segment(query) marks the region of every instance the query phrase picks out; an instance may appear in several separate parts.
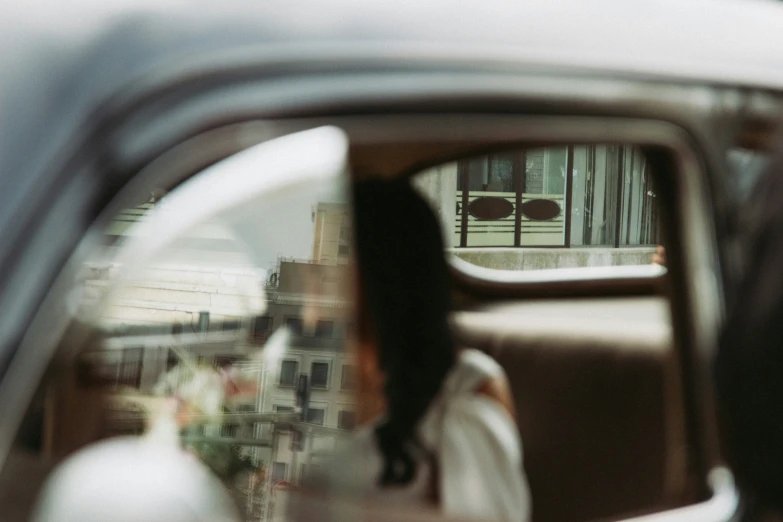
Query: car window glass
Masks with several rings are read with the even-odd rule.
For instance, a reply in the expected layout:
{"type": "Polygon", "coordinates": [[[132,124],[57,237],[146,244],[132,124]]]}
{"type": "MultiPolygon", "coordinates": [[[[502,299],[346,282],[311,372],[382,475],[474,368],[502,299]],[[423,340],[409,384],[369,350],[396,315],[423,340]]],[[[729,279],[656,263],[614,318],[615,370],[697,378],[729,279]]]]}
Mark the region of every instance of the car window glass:
{"type": "MultiPolygon", "coordinates": [[[[276,520],[286,511],[286,496],[310,476],[334,471],[333,453],[340,439],[367,420],[356,394],[365,384],[365,371],[352,352],[351,218],[344,187],[336,179],[256,198],[235,211],[198,219],[163,242],[164,231],[150,227],[159,212],[187,211],[198,215],[208,202],[197,199],[184,209],[175,204],[185,185],[167,192],[153,188],[147,201],[121,210],[105,230],[105,245],[90,255],[73,296],[76,328],[64,339],[57,371],[46,381],[30,413],[30,429],[40,435],[34,450],[53,462],[96,440],[119,435],[150,435],[173,398],[177,403],[178,440],[225,484],[247,520],[276,520]]],[[[623,495],[622,509],[631,512],[649,504],[644,494],[654,488],[663,430],[643,424],[645,409],[635,408],[608,423],[615,403],[606,397],[628,397],[629,403],[658,399],[657,360],[669,347],[666,308],[657,303],[612,302],[598,306],[546,304],[456,315],[461,334],[476,334],[468,346],[493,351],[496,331],[503,335],[504,349],[496,352],[518,403],[526,473],[530,473],[535,509],[556,514],[564,477],[571,477],[571,464],[551,455],[551,447],[570,448],[571,455],[594,455],[593,464],[610,470],[585,502],[599,504],[616,489],[610,479],[643,476],[653,483],[636,496],[623,495]],[[641,355],[628,358],[636,368],[600,368],[595,363],[617,346],[641,355]],[[652,449],[646,463],[628,457],[638,438],[652,449]],[[608,447],[617,442],[616,460],[591,448],[605,438],[608,447]],[[619,317],[645,340],[614,331],[619,317]],[[589,433],[583,445],[562,442],[570,433],[589,433]],[[570,339],[553,336],[575,326],[570,339]],[[586,345],[584,350],[569,350],[574,341],[586,345]],[[522,331],[540,338],[529,344],[522,331]],[[597,412],[591,419],[578,416],[583,411],[597,412]],[[571,361],[585,372],[570,372],[571,361]],[[553,371],[539,372],[542,363],[553,371]]],[[[604,147],[555,147],[486,154],[448,163],[422,173],[414,182],[437,210],[450,251],[459,254],[503,249],[560,253],[580,249],[640,251],[638,264],[645,263],[660,236],[654,183],[639,150],[604,147]]],[[[253,164],[251,171],[262,177],[268,172],[253,164]]]]}
{"type": "MultiPolygon", "coordinates": [[[[57,362],[55,377],[44,383],[43,395],[51,398],[36,405],[43,435],[36,452],[55,461],[90,443],[110,437],[143,435],[162,444],[171,436],[209,468],[228,489],[247,520],[269,520],[277,516],[271,491],[296,486],[353,426],[349,417],[355,410],[355,390],[342,386],[340,364],[354,364],[347,329],[350,317],[348,206],[342,176],[324,177],[288,186],[282,181],[269,193],[264,191],[202,219],[199,214],[222,198],[218,186],[194,199],[182,198],[188,189],[219,172],[220,163],[170,191],[151,190],[149,201],[121,210],[104,232],[104,246],[89,255],[73,294],[75,321],[84,334],[64,339],[64,359],[57,362]],[[194,216],[174,232],[184,213],[194,216]]],[[[240,166],[247,170],[230,175],[269,177],[275,173],[257,161],[240,166]]]]}
{"type": "Polygon", "coordinates": [[[655,178],[643,152],[636,147],[620,144],[572,145],[508,150],[466,157],[427,169],[414,177],[416,185],[432,204],[441,221],[448,250],[460,259],[485,268],[514,271],[523,270],[650,264],[656,246],[662,243],[659,198],[655,178]]]}

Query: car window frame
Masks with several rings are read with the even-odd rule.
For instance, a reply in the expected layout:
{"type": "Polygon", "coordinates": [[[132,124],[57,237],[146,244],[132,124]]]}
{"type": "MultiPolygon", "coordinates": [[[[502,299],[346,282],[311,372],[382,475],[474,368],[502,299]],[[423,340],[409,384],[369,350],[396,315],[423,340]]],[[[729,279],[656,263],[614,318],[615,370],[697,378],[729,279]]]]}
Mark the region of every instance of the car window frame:
{"type": "MultiPolygon", "coordinates": [[[[502,117],[471,115],[475,123],[470,130],[481,135],[482,130],[499,140],[509,140],[509,123],[516,143],[556,143],[560,141],[604,141],[609,138],[608,129],[622,136],[624,140],[635,139],[645,144],[655,144],[670,155],[678,166],[677,180],[680,203],[692,196],[689,206],[680,205],[677,211],[694,219],[684,222],[683,236],[691,239],[682,255],[682,271],[697,276],[691,279],[685,278],[688,309],[695,312],[691,326],[693,330],[693,348],[685,355],[701,360],[711,352],[710,337],[720,316],[719,277],[716,273],[717,248],[714,241],[715,232],[706,221],[712,214],[709,204],[704,160],[695,149],[688,133],[678,126],[658,120],[617,118],[552,117],[516,115],[502,117]],[[502,133],[495,127],[499,121],[504,124],[502,133]]],[[[285,134],[296,128],[318,127],[309,119],[283,122],[270,133],[267,121],[262,132],[258,132],[258,121],[251,120],[203,133],[182,141],[144,167],[118,196],[114,204],[105,207],[103,217],[112,216],[118,205],[160,175],[164,168],[171,187],[199,171],[207,164],[245,148],[250,140],[264,141],[274,134],[285,134]],[[217,139],[217,143],[210,143],[209,154],[197,158],[183,158],[180,151],[192,149],[194,143],[203,144],[205,140],[217,139]],[[249,129],[242,142],[235,139],[237,126],[249,129]]],[[[468,280],[457,273],[456,285],[466,284],[474,291],[484,290],[494,296],[502,296],[504,291],[520,296],[527,291],[529,296],[557,293],[559,288],[565,295],[572,295],[573,289],[581,287],[579,280],[526,282],[497,284],[468,280]]],[[[64,296],[69,292],[68,284],[83,258],[79,256],[100,242],[100,218],[82,239],[76,252],[58,279],[58,288],[52,289],[64,296]]],[[[422,116],[379,119],[389,134],[375,133],[373,139],[387,139],[391,136],[400,136],[421,124],[422,116]],[[404,121],[406,125],[398,126],[398,121],[404,121]]],[[[633,279],[587,280],[581,290],[598,296],[613,285],[626,293],[633,279]]],[[[359,126],[347,125],[345,119],[332,118],[325,120],[346,130],[350,141],[368,125],[372,125],[372,118],[361,118],[359,126]]],[[[705,391],[705,381],[695,373],[689,387],[699,396],[705,391]]],[[[446,137],[451,124],[448,119],[428,116],[429,121],[437,124],[446,137]]],[[[44,307],[39,312],[37,320],[57,312],[60,308],[48,309],[44,307]]],[[[646,277],[638,280],[648,287],[651,281],[660,282],[661,277],[646,277]]],[[[706,463],[719,462],[706,447],[706,463]]],[[[53,343],[59,332],[54,331],[43,337],[53,343]]],[[[403,175],[410,175],[427,166],[422,163],[403,175]]],[[[425,131],[430,138],[438,130],[431,127],[425,131]]],[[[24,342],[41,341],[40,337],[30,336],[24,342]]],[[[709,408],[700,408],[699,415],[709,415],[709,408]]]]}

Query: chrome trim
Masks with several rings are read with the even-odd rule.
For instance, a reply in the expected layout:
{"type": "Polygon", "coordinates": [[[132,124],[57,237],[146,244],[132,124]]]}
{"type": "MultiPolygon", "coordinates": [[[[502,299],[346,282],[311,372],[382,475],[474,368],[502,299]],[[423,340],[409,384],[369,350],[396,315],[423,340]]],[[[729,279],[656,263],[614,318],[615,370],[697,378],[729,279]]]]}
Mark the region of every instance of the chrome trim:
{"type": "Polygon", "coordinates": [[[739,494],[735,486],[732,473],[727,468],[715,468],[710,473],[708,480],[713,493],[712,497],[706,501],[690,506],[621,520],[623,522],[725,522],[730,520],[739,506],[739,494]]]}
{"type": "Polygon", "coordinates": [[[515,284],[578,281],[605,281],[663,277],[667,272],[666,268],[656,264],[642,265],[563,268],[532,270],[506,270],[487,268],[472,264],[451,253],[448,258],[452,266],[459,271],[472,278],[502,283],[515,284]]]}

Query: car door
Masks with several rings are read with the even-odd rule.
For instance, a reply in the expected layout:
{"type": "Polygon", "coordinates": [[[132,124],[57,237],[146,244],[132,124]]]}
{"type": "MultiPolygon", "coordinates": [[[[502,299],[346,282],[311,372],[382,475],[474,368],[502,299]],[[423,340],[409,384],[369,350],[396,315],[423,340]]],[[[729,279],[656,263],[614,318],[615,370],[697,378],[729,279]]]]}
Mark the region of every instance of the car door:
{"type": "MultiPolygon", "coordinates": [[[[718,474],[718,496],[711,501],[699,463],[701,443],[691,429],[699,423],[684,391],[691,375],[678,373],[686,355],[677,319],[672,278],[661,269],[647,266],[520,271],[499,270],[475,261],[482,252],[454,249],[454,283],[459,306],[454,319],[464,344],[489,352],[504,366],[521,412],[519,425],[525,452],[525,472],[530,477],[536,520],[586,520],[665,510],[706,501],[699,509],[711,511],[730,502],[732,490],[718,474]]],[[[358,132],[374,122],[351,120],[338,121],[354,141],[350,159],[357,176],[369,176],[386,164],[388,176],[411,175],[414,182],[427,185],[426,177],[441,172],[438,161],[470,163],[478,141],[486,146],[486,133],[499,123],[495,117],[484,123],[476,116],[462,119],[464,135],[454,137],[454,117],[434,117],[425,126],[417,116],[376,125],[380,136],[368,141],[358,132]],[[439,140],[433,139],[433,127],[447,121],[452,131],[439,140]],[[425,127],[429,135],[424,154],[413,131],[425,127]],[[400,146],[400,131],[412,142],[400,146]],[[398,161],[396,172],[390,168],[392,156],[398,161]],[[416,169],[416,165],[430,165],[427,173],[416,169]]],[[[336,387],[338,374],[342,397],[328,398],[329,391],[309,400],[308,435],[328,435],[330,429],[349,426],[351,358],[314,357],[307,349],[284,356],[262,387],[275,390],[263,404],[268,411],[253,411],[259,422],[280,419],[297,406],[293,387],[298,375],[307,374],[317,388],[336,387]]],[[[296,483],[307,466],[321,466],[316,455],[329,449],[311,447],[302,463],[294,433],[262,432],[253,435],[286,455],[267,464],[265,498],[270,499],[274,485],[296,483]]],[[[230,317],[193,308],[190,321],[163,332],[134,328],[110,333],[110,341],[129,354],[145,337],[160,345],[160,335],[182,335],[182,327],[194,328],[196,346],[215,342],[209,332],[216,328],[231,332],[230,317]]],[[[249,323],[256,341],[273,343],[272,326],[283,324],[316,349],[335,327],[326,316],[305,323],[305,313],[278,313],[275,318],[261,312],[249,323]]],[[[88,375],[102,376],[105,368],[114,368],[112,386],[150,387],[138,369],[153,364],[143,351],[112,362],[92,353],[77,361],[88,375]]],[[[121,249],[133,263],[143,265],[189,225],[188,221],[168,232],[153,218],[150,232],[121,249]]],[[[520,118],[518,136],[513,146],[502,143],[490,149],[504,154],[533,151],[535,147],[524,143],[542,134],[542,118],[530,127],[520,118]]],[[[217,441],[250,442],[244,431],[241,413],[224,423],[217,441]]],[[[281,285],[291,284],[290,271],[297,268],[296,260],[282,260],[266,281],[282,296],[281,285]]],[[[74,438],[56,437],[48,450],[51,455],[66,454],[90,439],[78,433],[74,438]]],[[[327,206],[313,209],[313,221],[323,212],[324,223],[336,223],[335,255],[339,259],[342,217],[327,206]]],[[[110,219],[110,236],[123,238],[122,224],[135,214],[125,210],[110,219]]],[[[199,220],[211,211],[186,192],[181,198],[199,220]]],[[[50,421],[65,426],[76,410],[61,403],[50,421]]],[[[185,439],[198,445],[214,443],[207,432],[188,433],[185,439]]],[[[152,284],[131,285],[131,302],[151,292],[152,284]]],[[[140,427],[131,424],[102,434],[137,433],[140,427]]],[[[233,251],[231,237],[222,234],[222,255],[233,251]]],[[[649,152],[640,152],[653,165],[656,152],[640,137],[649,152]]],[[[257,169],[269,174],[273,165],[258,161],[257,169]]],[[[298,168],[293,155],[282,162],[287,168],[298,168]]],[[[184,281],[162,280],[154,285],[181,285],[184,281]]],[[[186,219],[174,201],[169,212],[186,219]]],[[[164,176],[158,169],[150,169],[152,180],[164,176]]],[[[184,153],[177,165],[191,168],[184,153]]],[[[578,139],[554,125],[563,138],[578,139]]],[[[493,197],[482,191],[470,201],[493,197]]],[[[231,199],[216,199],[219,205],[230,205],[231,199]]],[[[441,199],[441,210],[455,208],[441,199]]],[[[69,340],[57,353],[72,347],[69,340]]],[[[261,512],[275,509],[267,502],[261,512]]],[[[98,416],[91,427],[102,427],[98,416]]],[[[186,187],[172,189],[173,197],[186,187]]],[[[161,163],[168,172],[173,163],[161,163]]],[[[221,355],[212,347],[211,358],[221,355]]],[[[481,219],[481,208],[472,212],[481,219]]],[[[678,250],[668,242],[670,253],[678,250]]]]}
{"type": "MultiPolygon", "coordinates": [[[[0,411],[6,422],[2,447],[10,448],[19,425],[69,323],[75,266],[62,267],[72,255],[76,266],[103,241],[103,233],[152,199],[143,175],[155,163],[172,161],[166,169],[156,169],[155,187],[167,192],[211,164],[254,143],[327,123],[344,129],[351,145],[348,162],[355,176],[419,176],[426,168],[503,153],[621,143],[638,149],[660,174],[659,197],[666,201],[668,272],[649,267],[612,270],[574,268],[552,272],[487,272],[492,267],[454,262],[454,287],[460,304],[455,316],[465,342],[495,355],[505,366],[520,405],[530,414],[528,424],[520,425],[534,487],[534,516],[541,520],[615,518],[706,502],[701,508],[730,510],[731,489],[720,481],[714,501],[706,476],[718,463],[706,368],[722,302],[716,212],[709,181],[720,174],[721,162],[711,152],[718,145],[701,129],[707,117],[687,100],[702,92],[702,85],[659,82],[621,75],[585,75],[571,68],[541,70],[523,62],[495,68],[481,67],[471,55],[423,54],[427,67],[409,67],[401,55],[378,54],[369,68],[366,56],[341,58],[339,68],[320,78],[306,45],[292,58],[266,61],[247,56],[229,67],[219,60],[200,62],[195,75],[177,68],[113,101],[94,123],[96,131],[78,141],[84,154],[54,167],[62,176],[50,204],[31,206],[38,217],[14,256],[4,261],[3,319],[15,325],[7,339],[8,366],[0,388],[0,411]],[[649,409],[613,430],[612,407],[633,410],[629,403],[613,402],[619,394],[644,398],[647,384],[657,391],[649,409]],[[632,456],[641,452],[651,425],[657,441],[672,442],[645,462],[650,467],[636,467],[632,456]],[[632,427],[638,435],[620,460],[616,452],[632,427]],[[595,446],[573,444],[589,424],[595,446]],[[643,488],[634,482],[652,468],[656,479],[643,488]],[[579,378],[586,390],[606,392],[579,397],[579,378]],[[605,417],[578,417],[596,407],[605,417]],[[602,310],[603,321],[593,319],[593,308],[602,310]],[[603,96],[608,85],[617,96],[603,96]],[[618,459],[627,467],[609,466],[618,459]]],[[[295,356],[281,362],[274,385],[291,392],[285,402],[271,404],[278,414],[296,406],[292,387],[304,367],[321,385],[338,379],[350,389],[350,361],[295,356]]],[[[325,317],[306,325],[299,313],[278,318],[294,331],[307,332],[308,342],[317,344],[340,327],[325,317]]],[[[352,424],[338,403],[315,399],[310,425],[330,417],[333,423],[352,424]]],[[[532,202],[530,191],[512,190],[462,191],[469,201],[508,192],[511,206],[532,202]]],[[[286,483],[293,467],[293,454],[268,474],[286,483]]],[[[267,342],[271,324],[262,316],[253,321],[253,336],[267,342]]],[[[468,215],[467,235],[483,214],[477,204],[472,215],[464,205],[459,220],[468,215]]],[[[564,244],[530,243],[525,248],[551,247],[566,250],[564,244]]],[[[458,251],[455,256],[475,261],[482,253],[458,251]]],[[[456,246],[462,248],[523,248],[512,245],[456,246]]],[[[520,231],[530,232],[529,218],[520,214],[520,231]]],[[[131,375],[136,360],[118,361],[131,375]]],[[[581,168],[567,165],[563,169],[572,175],[581,168]]],[[[560,193],[565,206],[566,176],[560,193]]],[[[454,199],[444,210],[465,202],[454,199]]],[[[707,511],[719,519],[725,512],[707,511]]]]}

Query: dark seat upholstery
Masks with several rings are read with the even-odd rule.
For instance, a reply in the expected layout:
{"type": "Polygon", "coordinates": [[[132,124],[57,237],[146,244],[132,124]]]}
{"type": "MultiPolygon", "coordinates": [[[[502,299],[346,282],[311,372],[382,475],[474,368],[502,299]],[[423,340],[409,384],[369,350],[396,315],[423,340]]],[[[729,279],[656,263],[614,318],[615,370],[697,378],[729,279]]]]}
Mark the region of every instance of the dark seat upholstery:
{"type": "Polygon", "coordinates": [[[680,503],[684,480],[684,439],[682,418],[666,303],[656,299],[621,299],[615,300],[532,303],[496,306],[472,312],[461,312],[456,319],[463,344],[479,348],[493,355],[506,370],[518,411],[518,423],[523,442],[524,466],[531,487],[534,522],[560,522],[583,521],[669,508],[680,503]]]}

